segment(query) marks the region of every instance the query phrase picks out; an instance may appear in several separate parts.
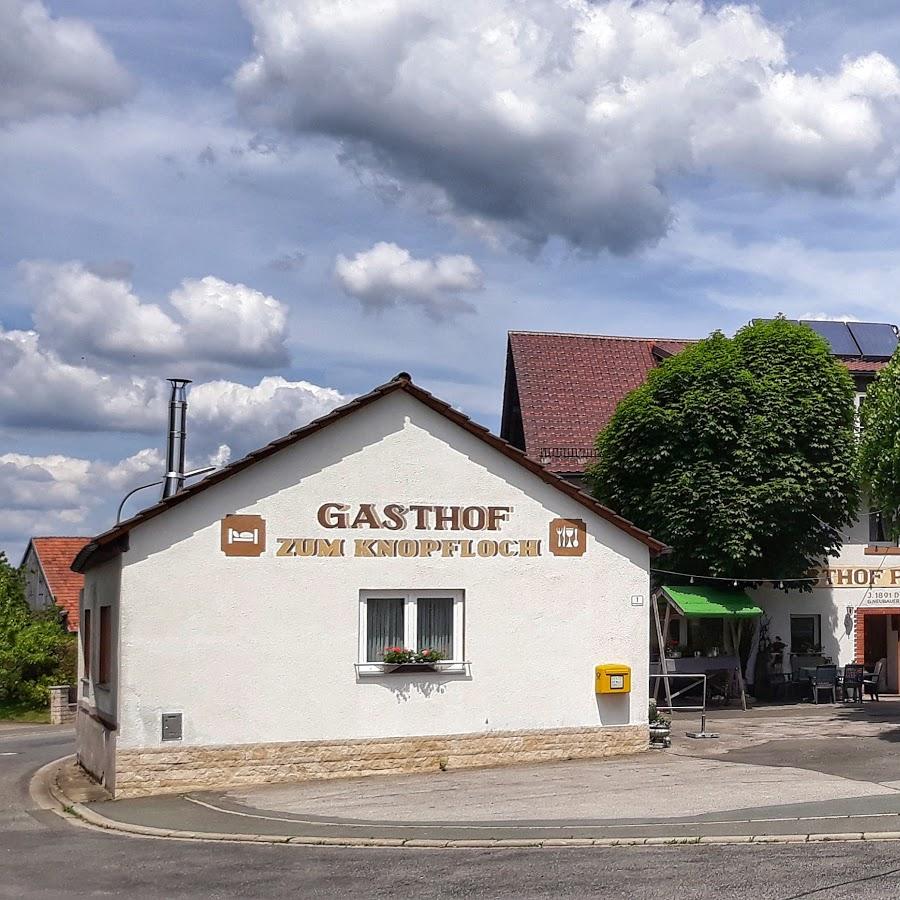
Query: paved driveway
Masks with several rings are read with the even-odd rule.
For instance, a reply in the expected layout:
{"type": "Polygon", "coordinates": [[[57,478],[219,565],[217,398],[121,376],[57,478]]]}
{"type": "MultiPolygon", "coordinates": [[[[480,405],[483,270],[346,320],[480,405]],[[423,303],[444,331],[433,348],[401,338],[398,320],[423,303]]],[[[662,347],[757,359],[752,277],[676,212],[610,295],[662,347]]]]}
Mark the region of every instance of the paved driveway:
{"type": "Polygon", "coordinates": [[[886,703],[857,708],[827,706],[756,710],[749,714],[721,713],[710,722],[722,735],[718,741],[692,741],[683,735],[697,726],[695,717],[676,719],[674,748],[610,760],[570,762],[476,770],[258,786],[93,804],[98,813],[120,822],[184,831],[291,836],[356,837],[396,840],[543,840],[900,833],[900,759],[895,742],[900,734],[900,703],[886,703]]]}

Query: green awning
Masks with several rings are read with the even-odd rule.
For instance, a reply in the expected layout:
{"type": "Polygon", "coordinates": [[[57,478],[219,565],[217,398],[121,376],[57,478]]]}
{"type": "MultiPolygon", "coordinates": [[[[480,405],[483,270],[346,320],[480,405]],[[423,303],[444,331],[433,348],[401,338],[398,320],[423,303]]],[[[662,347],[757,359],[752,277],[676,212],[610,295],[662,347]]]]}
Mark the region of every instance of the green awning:
{"type": "Polygon", "coordinates": [[[751,601],[745,592],[720,589],[712,587],[692,585],[694,586],[665,586],[661,588],[663,594],[683,616],[696,618],[705,617],[721,617],[752,618],[762,615],[762,609],[751,601]]]}

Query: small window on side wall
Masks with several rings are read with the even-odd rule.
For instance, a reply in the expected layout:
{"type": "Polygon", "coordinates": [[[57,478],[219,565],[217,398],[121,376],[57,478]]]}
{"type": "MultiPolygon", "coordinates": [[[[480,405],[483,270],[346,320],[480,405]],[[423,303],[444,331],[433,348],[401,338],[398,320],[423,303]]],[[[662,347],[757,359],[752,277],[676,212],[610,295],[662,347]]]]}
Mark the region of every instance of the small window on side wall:
{"type": "Polygon", "coordinates": [[[111,606],[100,606],[99,613],[99,650],[98,673],[98,683],[105,685],[110,682],[111,674],[112,635],[111,620],[111,606]]]}
{"type": "Polygon", "coordinates": [[[92,612],[90,608],[85,608],[82,614],[81,637],[83,677],[88,680],[91,676],[91,659],[92,637],[92,612]]]}

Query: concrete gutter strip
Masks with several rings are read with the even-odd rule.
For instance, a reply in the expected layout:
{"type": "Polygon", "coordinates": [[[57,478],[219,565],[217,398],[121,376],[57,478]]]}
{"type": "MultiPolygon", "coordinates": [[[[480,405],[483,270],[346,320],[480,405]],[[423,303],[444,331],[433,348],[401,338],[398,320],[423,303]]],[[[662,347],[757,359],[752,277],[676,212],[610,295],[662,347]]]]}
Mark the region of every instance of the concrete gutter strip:
{"type": "Polygon", "coordinates": [[[73,757],[66,757],[39,769],[32,780],[31,793],[34,798],[52,797],[55,811],[69,820],[75,817],[92,826],[115,832],[149,837],[221,842],[283,844],[306,846],[367,847],[418,849],[454,849],[569,848],[643,846],[763,844],[831,842],[900,841],[900,831],[799,834],[787,834],[629,837],[603,838],[490,839],[418,839],[276,835],[192,831],[160,828],[116,821],[100,814],[86,804],[73,801],[62,790],[57,781],[57,772],[73,757]]]}

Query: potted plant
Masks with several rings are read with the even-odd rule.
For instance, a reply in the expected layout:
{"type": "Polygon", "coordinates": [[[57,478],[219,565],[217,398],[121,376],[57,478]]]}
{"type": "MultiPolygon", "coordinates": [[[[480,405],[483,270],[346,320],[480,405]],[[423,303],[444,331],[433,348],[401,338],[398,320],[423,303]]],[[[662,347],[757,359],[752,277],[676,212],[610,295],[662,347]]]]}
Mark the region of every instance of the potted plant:
{"type": "Polygon", "coordinates": [[[658,711],[656,701],[651,699],[649,705],[648,722],[649,720],[650,744],[650,748],[663,749],[671,745],[670,733],[671,735],[671,721],[661,716],[658,711]]]}
{"type": "Polygon", "coordinates": [[[435,671],[435,664],[443,659],[443,655],[438,651],[431,648],[422,649],[417,651],[398,646],[386,647],[383,653],[384,672],[408,671],[435,671]]]}

